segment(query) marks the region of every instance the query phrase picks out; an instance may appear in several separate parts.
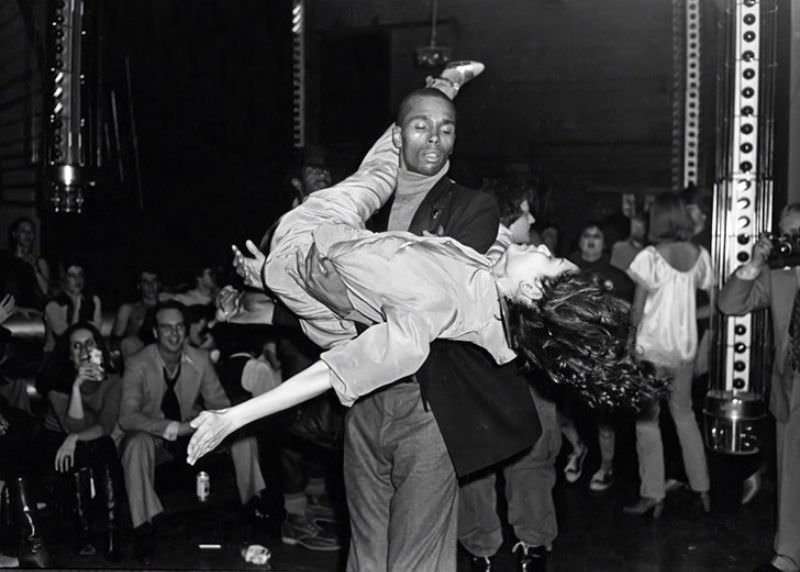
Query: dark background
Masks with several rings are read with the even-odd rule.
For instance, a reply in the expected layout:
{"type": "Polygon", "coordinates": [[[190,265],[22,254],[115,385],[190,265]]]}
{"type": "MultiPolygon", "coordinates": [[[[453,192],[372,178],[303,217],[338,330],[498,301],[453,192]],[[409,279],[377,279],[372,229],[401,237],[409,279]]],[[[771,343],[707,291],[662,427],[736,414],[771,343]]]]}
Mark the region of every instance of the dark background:
{"type": "MultiPolygon", "coordinates": [[[[43,207],[46,193],[34,159],[41,118],[47,17],[45,0],[0,2],[0,83],[5,88],[0,103],[0,226],[19,212],[38,212],[41,217],[41,248],[51,262],[76,250],[93,261],[88,274],[112,305],[129,294],[127,290],[143,260],[159,264],[168,282],[183,281],[194,263],[229,263],[229,244],[260,235],[290,204],[286,175],[293,161],[292,132],[291,2],[287,0],[104,0],[96,2],[100,47],[99,99],[105,121],[110,122],[112,97],[116,99],[121,146],[107,149],[83,216],[52,215],[43,207]]],[[[673,64],[674,12],[682,9],[682,0],[620,0],[598,4],[591,0],[439,0],[437,43],[451,47],[452,59],[473,58],[487,63],[486,73],[458,95],[459,133],[452,173],[467,186],[511,172],[535,178],[547,192],[544,216],[562,224],[565,244],[583,221],[619,210],[622,193],[649,194],[674,187],[672,140],[675,68],[673,64]]],[[[336,179],[345,176],[388,123],[402,95],[422,84],[429,71],[415,66],[415,49],[430,43],[431,1],[306,0],[307,140],[325,147],[336,179]]],[[[716,83],[722,1],[702,2],[703,82],[701,185],[713,185],[716,125],[716,83]]],[[[788,17],[779,19],[776,118],[776,205],[785,197],[788,17]]],[[[789,0],[778,0],[778,9],[788,13],[789,0]]]]}

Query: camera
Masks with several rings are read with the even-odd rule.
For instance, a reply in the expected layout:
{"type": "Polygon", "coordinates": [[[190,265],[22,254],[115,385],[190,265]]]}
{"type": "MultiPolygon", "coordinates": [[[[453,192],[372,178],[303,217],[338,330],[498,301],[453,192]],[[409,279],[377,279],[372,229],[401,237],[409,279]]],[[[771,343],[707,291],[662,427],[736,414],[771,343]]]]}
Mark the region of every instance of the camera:
{"type": "Polygon", "coordinates": [[[776,234],[770,233],[766,235],[772,245],[772,249],[768,258],[767,262],[770,268],[782,268],[796,266],[800,266],[800,235],[796,235],[776,234]]]}

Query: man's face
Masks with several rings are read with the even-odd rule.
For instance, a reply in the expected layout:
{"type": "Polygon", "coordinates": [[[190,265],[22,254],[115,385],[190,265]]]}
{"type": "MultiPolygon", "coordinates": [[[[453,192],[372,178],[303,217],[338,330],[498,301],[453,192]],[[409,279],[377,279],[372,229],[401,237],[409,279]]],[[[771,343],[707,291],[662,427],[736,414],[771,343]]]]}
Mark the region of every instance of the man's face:
{"type": "Polygon", "coordinates": [[[217,288],[217,280],[216,271],[210,268],[205,268],[201,277],[200,278],[200,284],[204,287],[213,290],[217,288]]]}
{"type": "Polygon", "coordinates": [[[139,286],[143,299],[148,300],[156,300],[159,294],[161,285],[159,278],[155,273],[147,272],[140,273],[139,286]]]}
{"type": "Polygon", "coordinates": [[[167,308],[159,311],[156,316],[155,336],[159,345],[165,350],[169,352],[176,353],[182,351],[186,340],[186,328],[184,318],[182,314],[179,310],[171,308],[167,308]]]}
{"type": "Polygon", "coordinates": [[[779,227],[782,234],[789,236],[795,236],[800,234],[800,212],[788,212],[782,216],[779,223],[779,227]]]}
{"type": "Polygon", "coordinates": [[[449,101],[431,96],[418,96],[412,101],[409,109],[402,121],[402,125],[395,126],[393,133],[393,142],[400,148],[401,165],[410,171],[426,175],[433,175],[440,171],[449,158],[455,144],[456,126],[456,119],[454,107],[449,101]]]}
{"type": "Polygon", "coordinates": [[[544,228],[541,232],[541,237],[542,243],[546,245],[551,252],[552,253],[556,253],[559,241],[559,232],[557,228],[552,226],[544,228]]]}
{"type": "Polygon", "coordinates": [[[32,225],[28,221],[23,221],[18,225],[16,229],[12,234],[14,240],[16,244],[24,248],[29,249],[31,248],[35,240],[35,231],[32,225]]]}
{"type": "Polygon", "coordinates": [[[520,203],[518,216],[509,226],[513,242],[517,244],[528,244],[530,241],[530,233],[531,225],[536,221],[531,213],[528,201],[525,199],[520,203]]]}
{"type": "Polygon", "coordinates": [[[84,273],[83,269],[79,266],[71,265],[66,269],[65,282],[65,290],[70,294],[75,295],[80,294],[83,290],[85,282],[84,273]]]}
{"type": "Polygon", "coordinates": [[[313,192],[330,187],[332,183],[332,177],[330,171],[326,167],[320,166],[304,166],[301,172],[302,182],[306,197],[313,192]]]}

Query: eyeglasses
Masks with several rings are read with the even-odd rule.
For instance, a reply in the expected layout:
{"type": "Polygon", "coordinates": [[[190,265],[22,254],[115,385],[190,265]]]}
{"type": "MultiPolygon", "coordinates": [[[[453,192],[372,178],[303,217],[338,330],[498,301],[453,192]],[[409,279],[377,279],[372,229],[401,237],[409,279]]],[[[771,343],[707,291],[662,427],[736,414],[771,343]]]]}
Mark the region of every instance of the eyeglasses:
{"type": "Polygon", "coordinates": [[[185,324],[182,322],[174,324],[158,324],[157,328],[160,334],[167,335],[171,333],[178,334],[185,334],[185,324]]]}

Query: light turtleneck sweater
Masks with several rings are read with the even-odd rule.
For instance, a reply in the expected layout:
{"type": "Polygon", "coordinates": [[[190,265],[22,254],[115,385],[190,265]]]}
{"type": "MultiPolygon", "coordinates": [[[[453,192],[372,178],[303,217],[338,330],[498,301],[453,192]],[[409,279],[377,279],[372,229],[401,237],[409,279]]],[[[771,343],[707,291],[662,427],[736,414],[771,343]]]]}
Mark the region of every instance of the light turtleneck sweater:
{"type": "Polygon", "coordinates": [[[394,199],[389,216],[387,230],[392,231],[407,231],[418,208],[429,192],[449,170],[449,160],[438,173],[430,176],[410,171],[401,166],[398,171],[397,182],[394,199]]]}

